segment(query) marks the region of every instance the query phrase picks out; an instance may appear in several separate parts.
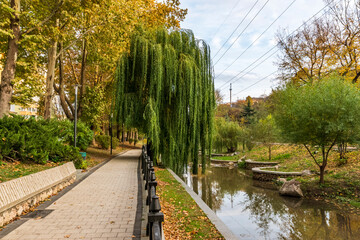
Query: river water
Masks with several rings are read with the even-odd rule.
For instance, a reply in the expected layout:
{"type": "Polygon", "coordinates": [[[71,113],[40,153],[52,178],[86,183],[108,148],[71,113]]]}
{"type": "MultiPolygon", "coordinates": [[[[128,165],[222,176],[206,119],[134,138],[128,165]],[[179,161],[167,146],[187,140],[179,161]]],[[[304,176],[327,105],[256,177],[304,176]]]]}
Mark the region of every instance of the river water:
{"type": "Polygon", "coordinates": [[[232,169],[221,167],[211,167],[204,176],[200,177],[194,176],[187,174],[183,177],[188,186],[192,188],[229,228],[235,234],[241,239],[285,239],[314,240],[321,239],[328,240],[349,239],[360,240],[360,215],[350,214],[322,201],[313,201],[280,196],[276,190],[269,189],[264,183],[252,180],[250,177],[246,176],[244,171],[236,168],[232,169]]]}

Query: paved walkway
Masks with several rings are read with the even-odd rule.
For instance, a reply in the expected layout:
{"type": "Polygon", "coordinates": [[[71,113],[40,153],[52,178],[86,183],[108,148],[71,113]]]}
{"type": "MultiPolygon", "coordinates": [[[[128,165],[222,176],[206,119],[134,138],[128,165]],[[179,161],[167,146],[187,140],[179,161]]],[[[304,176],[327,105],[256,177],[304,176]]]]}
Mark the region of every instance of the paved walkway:
{"type": "Polygon", "coordinates": [[[99,239],[103,240],[118,239],[136,239],[134,235],[134,227],[138,202],[138,158],[141,154],[141,150],[131,150],[120,156],[113,159],[101,167],[52,204],[42,211],[49,214],[47,216],[30,219],[25,222],[5,236],[0,239],[13,240],[24,240],[45,239],[50,240],[63,239],[81,239],[92,240],[99,239]]]}

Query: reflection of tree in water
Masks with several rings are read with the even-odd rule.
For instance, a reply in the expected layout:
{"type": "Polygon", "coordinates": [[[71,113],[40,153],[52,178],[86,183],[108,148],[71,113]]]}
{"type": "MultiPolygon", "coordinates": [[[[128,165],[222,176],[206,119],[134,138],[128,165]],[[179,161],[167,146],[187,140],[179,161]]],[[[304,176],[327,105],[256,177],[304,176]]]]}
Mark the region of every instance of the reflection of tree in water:
{"type": "Polygon", "coordinates": [[[341,213],[337,211],[329,211],[332,209],[318,208],[319,206],[313,204],[304,206],[300,209],[289,209],[288,217],[289,217],[288,221],[282,222],[281,231],[279,234],[279,239],[324,239],[328,240],[347,239],[360,239],[360,216],[354,215],[346,215],[345,213],[341,213]]]}
{"type": "Polygon", "coordinates": [[[199,177],[193,177],[193,190],[199,194],[209,207],[216,211],[221,208],[225,197],[230,196],[234,201],[234,205],[242,209],[244,214],[249,214],[249,220],[256,224],[259,230],[258,234],[265,239],[275,238],[280,239],[350,239],[360,239],[360,216],[354,215],[347,215],[341,212],[335,211],[327,205],[320,202],[311,202],[293,198],[286,198],[280,197],[277,191],[273,191],[253,186],[252,180],[240,173],[237,169],[218,168],[212,167],[205,176],[199,177]],[[326,205],[328,209],[324,208],[326,205]]]}
{"type": "Polygon", "coordinates": [[[269,194],[265,190],[253,188],[249,188],[245,197],[245,198],[239,203],[243,205],[243,211],[250,211],[250,217],[255,224],[257,225],[260,230],[259,234],[265,238],[265,239],[269,237],[272,230],[270,229],[271,223],[277,224],[278,222],[286,212],[286,207],[278,197],[272,196],[274,197],[269,197],[269,194]]]}

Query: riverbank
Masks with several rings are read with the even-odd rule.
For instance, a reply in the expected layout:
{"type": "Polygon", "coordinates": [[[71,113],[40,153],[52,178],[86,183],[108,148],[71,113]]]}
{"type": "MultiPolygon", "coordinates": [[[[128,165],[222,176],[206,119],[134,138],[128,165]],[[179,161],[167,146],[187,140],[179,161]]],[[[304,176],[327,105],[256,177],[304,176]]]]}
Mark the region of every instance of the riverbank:
{"type": "Polygon", "coordinates": [[[160,200],[162,209],[161,210],[165,216],[165,221],[163,225],[164,233],[166,239],[224,239],[202,210],[198,206],[188,193],[185,190],[166,169],[155,168],[158,185],[157,190],[160,200]]]}
{"type": "MultiPolygon", "coordinates": [[[[293,172],[307,170],[313,171],[314,175],[308,176],[296,177],[296,179],[302,183],[301,187],[304,193],[306,198],[329,201],[335,204],[341,204],[347,206],[350,211],[360,213],[360,151],[354,151],[346,153],[346,160],[339,159],[339,152],[332,150],[329,155],[328,164],[325,171],[325,183],[321,185],[319,183],[319,175],[318,177],[319,168],[310,156],[304,146],[290,145],[274,145],[272,148],[272,161],[278,162],[282,170],[293,172]]],[[[247,159],[251,159],[257,161],[269,161],[268,156],[268,148],[264,146],[259,145],[250,151],[245,152],[239,155],[241,156],[245,154],[247,159]]],[[[320,158],[320,152],[314,155],[320,158]]]]}

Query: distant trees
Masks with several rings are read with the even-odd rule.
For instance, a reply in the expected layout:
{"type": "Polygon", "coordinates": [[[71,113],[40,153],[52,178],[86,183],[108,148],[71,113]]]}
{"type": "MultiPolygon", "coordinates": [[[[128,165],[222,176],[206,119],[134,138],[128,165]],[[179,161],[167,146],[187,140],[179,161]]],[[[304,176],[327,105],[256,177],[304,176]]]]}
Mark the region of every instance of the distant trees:
{"type": "Polygon", "coordinates": [[[360,91],[350,83],[345,82],[341,77],[333,76],[312,84],[308,84],[298,88],[294,86],[288,87],[280,92],[277,99],[275,113],[274,117],[285,139],[292,143],[303,144],[320,170],[320,183],[324,183],[324,174],[328,161],[328,156],[330,151],[336,143],[347,142],[354,139],[359,139],[360,127],[360,91]],[[320,158],[311,150],[311,146],[320,148],[320,158]]]}
{"type": "Polygon", "coordinates": [[[326,0],[331,9],[323,16],[306,25],[295,34],[288,35],[286,31],[279,32],[277,36],[278,41],[278,45],[282,53],[278,62],[279,69],[282,74],[282,78],[287,81],[298,84],[302,84],[312,82],[320,79],[332,72],[336,72],[353,83],[357,82],[360,75],[360,67],[359,63],[360,51],[360,3],[357,1],[343,0],[339,3],[334,1],[326,0]]]}

